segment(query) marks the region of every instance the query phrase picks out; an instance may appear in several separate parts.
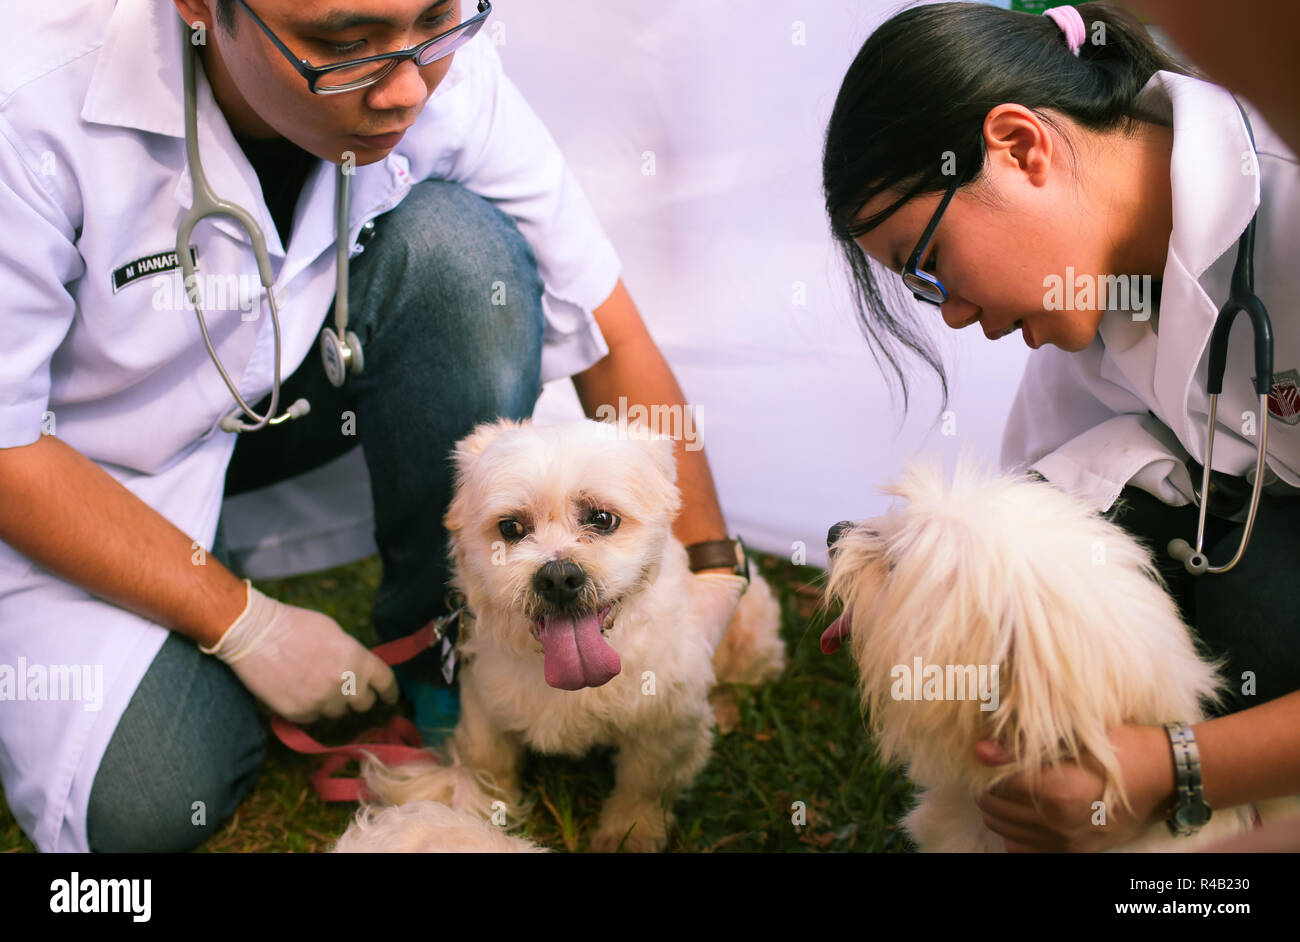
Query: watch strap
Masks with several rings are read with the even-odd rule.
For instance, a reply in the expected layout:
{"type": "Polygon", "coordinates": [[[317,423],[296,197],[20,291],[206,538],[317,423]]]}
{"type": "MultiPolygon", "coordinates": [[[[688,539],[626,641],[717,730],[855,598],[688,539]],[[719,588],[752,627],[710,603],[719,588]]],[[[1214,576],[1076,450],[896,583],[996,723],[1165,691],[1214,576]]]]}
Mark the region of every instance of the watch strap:
{"type": "Polygon", "coordinates": [[[1171,722],[1164,725],[1169,736],[1174,761],[1176,778],[1175,787],[1176,801],[1167,820],[1170,831],[1176,836],[1192,836],[1210,819],[1212,812],[1204,800],[1203,793],[1199,752],[1193,731],[1185,722],[1171,722]]]}
{"type": "Polygon", "coordinates": [[[685,547],[688,555],[689,567],[692,572],[698,572],[705,569],[728,568],[733,574],[741,576],[747,580],[750,578],[748,559],[742,540],[739,538],[698,542],[685,547]]]}

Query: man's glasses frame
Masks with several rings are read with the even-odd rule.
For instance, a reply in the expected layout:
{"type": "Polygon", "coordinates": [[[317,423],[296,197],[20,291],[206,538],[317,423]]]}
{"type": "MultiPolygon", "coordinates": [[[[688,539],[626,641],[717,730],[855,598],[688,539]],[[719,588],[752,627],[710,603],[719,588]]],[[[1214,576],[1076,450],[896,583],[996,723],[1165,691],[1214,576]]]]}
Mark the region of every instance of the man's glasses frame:
{"type": "Polygon", "coordinates": [[[418,66],[426,66],[452,53],[476,34],[492,10],[489,0],[479,0],[476,15],[449,30],[405,50],[350,60],[325,66],[312,66],[306,58],[298,59],[248,5],[244,0],[236,0],[307,82],[311,93],[321,95],[337,94],[366,87],[379,81],[387,75],[400,63],[413,58],[418,66]],[[334,86],[320,84],[329,74],[378,62],[387,62],[376,72],[355,81],[334,86]],[[435,49],[435,44],[445,41],[454,35],[456,39],[445,49],[435,49]],[[421,58],[433,49],[437,54],[427,59],[421,58]]]}
{"type": "Polygon", "coordinates": [[[940,219],[960,184],[960,178],[954,175],[953,180],[903,268],[901,274],[902,279],[917,300],[936,305],[944,303],[947,299],[946,290],[936,277],[917,268],[920,259],[932,238],[940,219]]]}

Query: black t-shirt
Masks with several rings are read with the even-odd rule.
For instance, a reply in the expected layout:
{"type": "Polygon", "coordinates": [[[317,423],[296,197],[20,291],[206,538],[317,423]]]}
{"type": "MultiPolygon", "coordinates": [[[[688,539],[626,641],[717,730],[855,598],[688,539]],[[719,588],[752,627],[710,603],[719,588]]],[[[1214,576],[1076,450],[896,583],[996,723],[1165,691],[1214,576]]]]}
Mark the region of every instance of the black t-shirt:
{"type": "Polygon", "coordinates": [[[306,178],[319,160],[285,138],[257,139],[236,136],[237,141],[256,173],[267,205],[280,236],[281,244],[287,248],[298,200],[306,178]]]}

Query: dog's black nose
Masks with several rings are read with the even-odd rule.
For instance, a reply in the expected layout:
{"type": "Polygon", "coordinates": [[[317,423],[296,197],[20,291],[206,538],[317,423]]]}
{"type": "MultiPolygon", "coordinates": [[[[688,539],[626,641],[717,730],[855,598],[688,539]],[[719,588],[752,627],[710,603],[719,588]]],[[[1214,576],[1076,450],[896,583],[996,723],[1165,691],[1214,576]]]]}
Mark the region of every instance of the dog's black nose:
{"type": "Polygon", "coordinates": [[[840,521],[831,526],[828,531],[827,538],[827,547],[832,548],[846,530],[850,529],[853,525],[852,521],[840,521]]]}
{"type": "Polygon", "coordinates": [[[577,597],[587,580],[586,574],[579,566],[568,560],[554,560],[547,563],[536,572],[533,581],[535,590],[547,601],[554,605],[561,606],[569,604],[577,597]]]}

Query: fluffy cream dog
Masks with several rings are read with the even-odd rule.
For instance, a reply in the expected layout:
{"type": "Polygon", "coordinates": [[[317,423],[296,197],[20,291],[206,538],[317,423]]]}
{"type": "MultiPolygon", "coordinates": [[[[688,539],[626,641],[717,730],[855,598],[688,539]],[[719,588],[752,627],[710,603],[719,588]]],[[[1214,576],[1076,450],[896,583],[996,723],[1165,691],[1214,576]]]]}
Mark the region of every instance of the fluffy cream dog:
{"type": "MultiPolygon", "coordinates": [[[[366,764],[366,784],[387,804],[431,800],[487,817],[505,810],[515,820],[523,809],[518,774],[523,751],[580,756],[599,745],[616,746],[614,789],[602,808],[591,849],[657,851],[664,847],[674,797],[701,769],[711,753],[713,719],[707,695],[715,684],[716,612],[735,598],[735,582],[693,575],[684,548],[670,532],[680,504],[672,442],[635,433],[620,437],[617,425],[587,421],[544,427],[504,420],[479,427],[455,448],[458,488],[446,516],[457,585],[474,617],[459,641],[461,716],[449,747],[453,763],[443,768],[366,764]]],[[[727,680],[758,682],[779,675],[784,663],[778,608],[765,584],[755,578],[727,632],[734,635],[717,651],[727,680]]]]}
{"type": "MultiPolygon", "coordinates": [[[[974,799],[1008,775],[1090,751],[1106,770],[1105,808],[1126,800],[1108,730],[1124,724],[1160,725],[1167,721],[1200,722],[1220,683],[1214,666],[1200,658],[1172,600],[1163,589],[1148,553],[1118,526],[1091,512],[1083,503],[1045,482],[981,474],[966,464],[948,485],[935,467],[915,466],[889,492],[907,503],[877,519],[831,527],[832,566],[827,594],[844,602],[844,613],[822,636],[823,651],[833,652],[847,636],[860,671],[862,699],[884,759],[901,758],[921,791],[919,804],[905,819],[905,827],[924,851],[1002,851],[1004,840],[986,828],[974,799]],[[1009,766],[990,768],[977,761],[973,746],[979,739],[1000,739],[1017,757],[1009,766]]],[[[1162,821],[1119,851],[1193,850],[1249,827],[1249,808],[1216,809],[1209,824],[1192,838],[1174,838],[1162,821]]]]}

